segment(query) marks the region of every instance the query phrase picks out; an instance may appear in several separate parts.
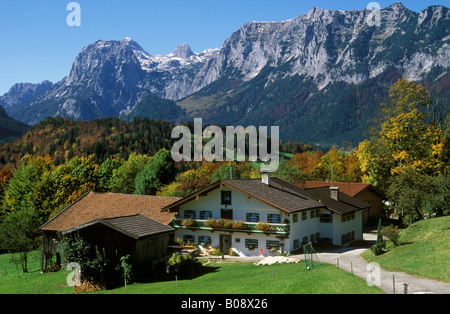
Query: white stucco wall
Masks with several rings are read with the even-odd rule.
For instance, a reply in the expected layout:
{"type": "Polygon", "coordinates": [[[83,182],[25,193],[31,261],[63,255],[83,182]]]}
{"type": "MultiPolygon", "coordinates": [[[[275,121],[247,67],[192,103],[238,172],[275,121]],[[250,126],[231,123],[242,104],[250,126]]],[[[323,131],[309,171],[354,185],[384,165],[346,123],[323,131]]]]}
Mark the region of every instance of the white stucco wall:
{"type": "MultiPolygon", "coordinates": [[[[194,210],[196,214],[196,219],[200,219],[200,211],[211,211],[213,220],[221,218],[221,209],[233,209],[233,219],[246,222],[246,213],[255,213],[259,214],[259,222],[263,222],[268,223],[268,214],[279,214],[282,225],[286,220],[289,221],[289,215],[282,211],[274,208],[257,199],[250,197],[239,191],[223,186],[222,190],[218,189],[209,192],[207,196],[202,196],[195,200],[181,206],[180,207],[178,218],[183,219],[185,210],[194,210]],[[232,191],[232,201],[231,205],[221,205],[221,191],[232,191]]],[[[230,232],[199,230],[181,229],[176,231],[175,238],[179,238],[183,239],[184,234],[194,236],[195,242],[198,242],[198,236],[207,236],[211,237],[211,246],[216,247],[220,247],[220,234],[226,234],[231,235],[233,250],[241,256],[256,256],[260,255],[262,249],[266,250],[266,254],[268,254],[266,244],[268,240],[279,241],[282,246],[286,241],[276,238],[276,235],[270,235],[254,233],[248,233],[241,231],[230,232]],[[258,240],[258,247],[251,251],[245,247],[245,239],[253,239],[258,240]]]]}
{"type": "Polygon", "coordinates": [[[272,207],[254,198],[249,198],[244,194],[236,190],[234,190],[224,186],[222,190],[218,189],[209,192],[207,196],[200,196],[199,198],[181,206],[180,207],[179,216],[182,220],[184,217],[184,210],[196,210],[196,218],[199,219],[200,210],[205,210],[212,211],[212,218],[217,219],[221,218],[221,209],[233,209],[233,219],[238,220],[246,221],[246,213],[259,213],[260,222],[267,222],[267,214],[281,214],[281,221],[282,223],[287,216],[283,212],[272,207]],[[221,191],[232,191],[232,204],[226,206],[221,204],[221,191]]]}
{"type": "Polygon", "coordinates": [[[343,245],[341,241],[342,235],[354,231],[354,240],[362,240],[363,236],[362,235],[363,231],[362,229],[363,223],[362,221],[363,217],[362,215],[363,211],[359,211],[355,213],[354,219],[343,222],[342,221],[343,216],[337,215],[333,215],[333,223],[334,227],[333,244],[338,245],[343,245]]]}
{"type": "Polygon", "coordinates": [[[233,219],[246,222],[246,213],[255,213],[259,214],[259,222],[268,222],[267,217],[268,214],[279,214],[281,219],[281,223],[290,223],[290,229],[289,237],[281,240],[275,233],[270,235],[251,232],[239,231],[227,232],[229,231],[218,231],[187,229],[177,229],[174,237],[183,239],[183,236],[188,235],[193,236],[196,243],[200,243],[199,236],[206,236],[211,237],[211,246],[220,248],[220,235],[231,235],[231,245],[234,251],[243,256],[259,256],[263,248],[265,255],[271,255],[268,250],[267,245],[268,240],[275,241],[279,241],[283,251],[289,253],[302,247],[305,239],[308,242],[315,242],[317,235],[321,238],[331,238],[334,245],[341,245],[341,235],[353,231],[355,234],[355,240],[362,239],[362,212],[356,212],[354,219],[344,222],[341,221],[341,216],[332,213],[332,223],[320,223],[320,214],[331,214],[331,212],[325,208],[319,209],[319,215],[318,215],[316,210],[307,210],[306,219],[302,220],[302,212],[297,212],[297,222],[293,223],[293,214],[289,214],[273,207],[257,199],[248,196],[241,192],[223,185],[222,189],[219,188],[210,192],[205,196],[201,196],[181,206],[177,218],[184,219],[184,210],[195,210],[195,219],[200,220],[200,211],[211,211],[213,220],[221,218],[221,209],[233,209],[233,219]],[[221,191],[232,191],[231,205],[221,205],[221,191]],[[245,247],[246,239],[250,239],[257,240],[258,247],[251,251],[245,247]],[[311,218],[311,211],[314,211],[314,216],[311,218]]]}

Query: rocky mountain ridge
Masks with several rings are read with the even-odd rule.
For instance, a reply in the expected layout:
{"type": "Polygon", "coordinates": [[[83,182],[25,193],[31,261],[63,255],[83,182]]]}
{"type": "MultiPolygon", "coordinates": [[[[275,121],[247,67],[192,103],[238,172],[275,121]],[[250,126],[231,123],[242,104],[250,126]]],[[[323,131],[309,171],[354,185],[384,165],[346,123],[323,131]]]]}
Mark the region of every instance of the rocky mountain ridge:
{"type": "MultiPolygon", "coordinates": [[[[172,101],[171,108],[177,105],[184,110],[171,110],[181,115],[173,121],[201,116],[209,123],[237,123],[277,125],[286,130],[289,137],[299,132],[306,120],[310,125],[317,115],[337,106],[347,106],[345,120],[364,119],[362,123],[345,124],[355,134],[364,127],[364,123],[380,102],[379,92],[386,89],[393,78],[404,76],[411,80],[432,82],[435,86],[446,87],[450,62],[450,12],[445,6],[431,6],[418,13],[409,10],[399,2],[381,10],[381,26],[369,26],[367,20],[372,12],[368,10],[337,11],[315,8],[290,20],[279,22],[252,22],[245,24],[227,38],[220,49],[211,49],[195,54],[187,44],[182,44],[168,55],[152,55],[130,38],[119,40],[100,40],[84,48],[76,58],[67,77],[54,84],[45,83],[28,86],[32,93],[13,88],[0,99],[0,105],[4,106],[9,115],[21,121],[32,124],[50,116],[59,115],[73,119],[84,120],[112,116],[129,116],[137,106],[140,112],[149,112],[152,108],[148,97],[145,102],[146,110],[139,105],[147,95],[152,95],[172,101]],[[357,98],[339,100],[352,104],[335,103],[341,90],[351,94],[361,89],[378,91],[368,103],[358,103],[357,98]],[[351,112],[362,111],[359,116],[351,112]]],[[[291,140],[326,140],[326,134],[317,137],[321,129],[319,127],[308,134],[291,140]]],[[[346,133],[344,125],[332,132],[346,133]]]]}

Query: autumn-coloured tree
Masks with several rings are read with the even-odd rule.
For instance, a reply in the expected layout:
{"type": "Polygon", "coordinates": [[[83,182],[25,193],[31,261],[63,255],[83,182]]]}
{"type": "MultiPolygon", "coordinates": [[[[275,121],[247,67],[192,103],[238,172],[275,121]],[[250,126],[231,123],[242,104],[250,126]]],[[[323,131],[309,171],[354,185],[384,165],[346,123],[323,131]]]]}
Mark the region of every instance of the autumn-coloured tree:
{"type": "Polygon", "coordinates": [[[444,134],[442,130],[437,127],[434,121],[430,119],[432,114],[426,111],[431,102],[427,90],[420,84],[401,79],[392,86],[389,94],[390,102],[382,105],[383,114],[380,120],[380,126],[370,141],[360,143],[358,155],[365,178],[368,182],[373,184],[383,191],[387,189],[390,180],[395,176],[405,172],[409,169],[421,174],[435,175],[448,171],[449,166],[443,159],[445,149],[444,134]]]}
{"type": "Polygon", "coordinates": [[[353,182],[360,182],[362,179],[362,175],[359,160],[356,151],[352,151],[349,153],[344,153],[333,146],[325,155],[320,151],[310,152],[306,152],[294,155],[288,162],[288,166],[297,166],[300,173],[305,176],[305,180],[327,181],[334,180],[332,181],[353,182]]]}
{"type": "Polygon", "coordinates": [[[448,214],[448,196],[450,192],[450,186],[448,180],[449,163],[447,153],[449,144],[446,133],[432,118],[432,113],[427,111],[431,103],[427,90],[420,84],[401,79],[393,85],[390,91],[390,103],[382,104],[383,114],[380,120],[380,126],[371,139],[360,143],[358,155],[361,162],[361,168],[367,181],[386,194],[392,206],[393,211],[401,217],[404,223],[409,223],[435,215],[448,214]]]}
{"type": "Polygon", "coordinates": [[[288,165],[291,166],[298,166],[299,171],[303,173],[310,179],[316,176],[314,172],[317,166],[320,162],[324,154],[320,151],[316,151],[312,152],[305,152],[296,154],[289,160],[288,165]]]}
{"type": "Polygon", "coordinates": [[[4,195],[3,194],[5,187],[11,178],[12,178],[13,174],[12,170],[8,169],[4,169],[6,170],[0,170],[0,195],[4,195]]]}

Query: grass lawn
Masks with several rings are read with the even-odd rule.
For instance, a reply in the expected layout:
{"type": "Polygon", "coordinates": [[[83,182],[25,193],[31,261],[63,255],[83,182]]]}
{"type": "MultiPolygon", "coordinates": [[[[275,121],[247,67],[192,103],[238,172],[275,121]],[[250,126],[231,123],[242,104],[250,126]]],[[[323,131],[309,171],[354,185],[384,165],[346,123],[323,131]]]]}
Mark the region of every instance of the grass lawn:
{"type": "Polygon", "coordinates": [[[40,251],[34,251],[29,254],[28,261],[28,273],[23,273],[20,265],[16,266],[15,264],[10,262],[11,258],[11,254],[4,254],[0,255],[0,294],[38,294],[36,293],[48,294],[73,293],[73,288],[68,286],[66,282],[66,277],[71,273],[68,271],[52,272],[41,274],[40,271],[40,251]]]}
{"type": "Polygon", "coordinates": [[[107,293],[146,293],[155,294],[159,293],[166,294],[375,294],[383,292],[376,287],[369,287],[364,280],[339,269],[332,265],[326,264],[313,270],[306,270],[305,263],[256,266],[247,262],[224,262],[220,263],[211,263],[205,266],[206,274],[193,279],[179,280],[177,288],[175,280],[143,284],[135,284],[110,291],[103,291],[107,293]]]}
{"type": "Polygon", "coordinates": [[[400,236],[400,245],[395,247],[388,241],[387,252],[376,257],[370,250],[364,253],[363,256],[367,261],[379,263],[383,269],[394,271],[399,271],[418,276],[448,282],[450,282],[450,216],[446,216],[427,220],[420,221],[401,231],[400,236]]]}
{"type": "MultiPolygon", "coordinates": [[[[213,262],[209,263],[203,267],[203,274],[197,277],[188,279],[184,278],[178,278],[178,287],[174,278],[167,278],[163,281],[144,283],[134,283],[116,289],[97,292],[109,294],[373,294],[384,293],[376,287],[369,287],[363,279],[352,275],[331,265],[326,264],[314,270],[306,270],[304,262],[296,264],[286,264],[266,266],[255,266],[251,263],[245,262],[213,262]]],[[[0,255],[0,294],[32,294],[41,293],[46,294],[73,293],[73,288],[67,286],[66,279],[70,272],[66,271],[41,274],[39,270],[40,253],[37,251],[30,254],[29,273],[22,273],[21,268],[17,269],[15,265],[9,262],[10,258],[9,254],[0,255]]]]}

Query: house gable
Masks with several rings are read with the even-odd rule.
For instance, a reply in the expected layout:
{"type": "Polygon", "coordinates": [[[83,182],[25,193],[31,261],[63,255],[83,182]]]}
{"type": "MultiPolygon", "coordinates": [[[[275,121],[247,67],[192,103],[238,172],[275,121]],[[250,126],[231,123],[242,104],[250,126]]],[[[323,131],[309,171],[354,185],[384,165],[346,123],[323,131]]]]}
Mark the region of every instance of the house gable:
{"type": "Polygon", "coordinates": [[[261,218],[257,221],[267,221],[267,216],[272,214],[281,216],[289,214],[286,211],[279,207],[267,203],[253,195],[249,194],[237,189],[229,184],[222,184],[215,189],[203,194],[199,198],[194,198],[178,206],[178,218],[182,219],[190,217],[194,219],[206,219],[211,218],[216,219],[225,218],[226,212],[232,211],[229,219],[247,221],[247,214],[257,214],[261,218]],[[222,195],[226,193],[231,196],[231,203],[222,202],[222,195]]]}
{"type": "Polygon", "coordinates": [[[301,195],[290,190],[277,187],[273,185],[268,185],[263,183],[258,179],[252,180],[224,180],[218,181],[188,196],[165,207],[164,210],[171,212],[178,211],[180,206],[194,200],[198,200],[206,196],[212,191],[218,189],[222,190],[226,188],[232,189],[245,195],[247,199],[256,199],[272,208],[273,208],[283,211],[288,214],[298,211],[314,208],[320,208],[324,205],[309,197],[301,195]]]}

